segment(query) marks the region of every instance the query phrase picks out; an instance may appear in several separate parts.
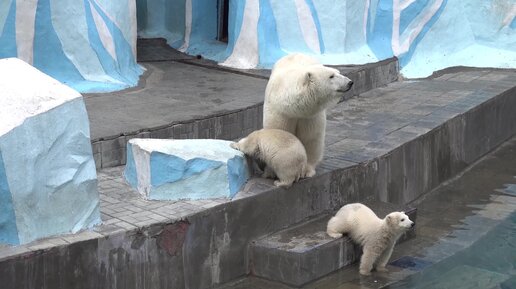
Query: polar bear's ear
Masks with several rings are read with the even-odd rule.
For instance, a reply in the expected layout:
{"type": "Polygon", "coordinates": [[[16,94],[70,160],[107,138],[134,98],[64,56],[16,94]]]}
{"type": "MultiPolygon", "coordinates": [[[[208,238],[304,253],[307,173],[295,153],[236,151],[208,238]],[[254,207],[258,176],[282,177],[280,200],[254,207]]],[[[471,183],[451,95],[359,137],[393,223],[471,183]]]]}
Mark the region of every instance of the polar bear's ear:
{"type": "Polygon", "coordinates": [[[390,214],[386,216],[386,220],[388,224],[394,224],[395,221],[393,216],[390,214]]]}
{"type": "Polygon", "coordinates": [[[305,76],[304,85],[308,86],[312,81],[313,80],[313,76],[311,72],[306,72],[305,76]]]}

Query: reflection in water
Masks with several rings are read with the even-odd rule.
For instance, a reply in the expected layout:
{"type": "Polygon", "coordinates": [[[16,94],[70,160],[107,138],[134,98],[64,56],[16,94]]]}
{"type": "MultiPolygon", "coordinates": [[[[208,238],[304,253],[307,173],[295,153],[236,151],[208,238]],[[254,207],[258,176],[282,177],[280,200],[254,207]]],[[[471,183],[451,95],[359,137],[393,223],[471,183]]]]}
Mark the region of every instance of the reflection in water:
{"type": "MultiPolygon", "coordinates": [[[[465,249],[446,259],[398,283],[386,287],[392,289],[410,288],[415,289],[442,289],[446,288],[455,289],[488,289],[493,288],[516,289],[516,212],[499,207],[495,210],[489,209],[478,211],[479,215],[486,214],[491,217],[504,218],[502,222],[490,230],[482,237],[465,249]],[[495,216],[489,212],[497,213],[495,216]]],[[[516,185],[510,184],[501,190],[497,190],[501,195],[496,196],[499,205],[507,204],[507,208],[513,208],[516,203],[516,185]]]]}

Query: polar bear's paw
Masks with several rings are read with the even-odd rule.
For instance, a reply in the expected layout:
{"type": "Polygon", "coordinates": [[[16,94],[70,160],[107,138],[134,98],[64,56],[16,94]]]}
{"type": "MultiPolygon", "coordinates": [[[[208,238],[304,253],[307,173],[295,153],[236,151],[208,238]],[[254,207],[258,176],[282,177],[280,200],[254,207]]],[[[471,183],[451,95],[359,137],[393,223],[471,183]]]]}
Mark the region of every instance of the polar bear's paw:
{"type": "Polygon", "coordinates": [[[274,185],[278,187],[282,187],[287,188],[291,186],[292,184],[292,182],[291,182],[276,180],[275,182],[274,180],[274,185]]]}
{"type": "Polygon", "coordinates": [[[308,166],[306,169],[304,178],[309,178],[313,177],[316,173],[315,167],[314,169],[312,166],[308,166]]]}
{"type": "Polygon", "coordinates": [[[340,238],[344,235],[342,233],[338,233],[328,232],[326,233],[331,237],[335,239],[340,238]]]}
{"type": "Polygon", "coordinates": [[[368,276],[372,275],[371,274],[371,272],[367,270],[361,270],[359,271],[361,275],[368,276]]]}

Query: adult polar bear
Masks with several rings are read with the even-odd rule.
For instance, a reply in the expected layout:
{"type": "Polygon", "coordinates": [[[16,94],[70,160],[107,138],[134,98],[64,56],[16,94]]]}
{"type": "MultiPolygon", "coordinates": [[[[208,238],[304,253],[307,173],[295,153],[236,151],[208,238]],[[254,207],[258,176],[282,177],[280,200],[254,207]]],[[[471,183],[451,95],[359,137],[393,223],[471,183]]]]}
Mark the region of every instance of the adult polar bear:
{"type": "Polygon", "coordinates": [[[353,82],[342,74],[336,69],[324,66],[317,60],[304,54],[290,54],[278,60],[274,66],[266,88],[264,105],[263,126],[265,128],[285,130],[297,136],[304,146],[307,154],[307,177],[315,176],[315,169],[318,163],[322,160],[324,147],[326,120],[326,109],[339,101],[343,93],[351,89],[353,82]]]}

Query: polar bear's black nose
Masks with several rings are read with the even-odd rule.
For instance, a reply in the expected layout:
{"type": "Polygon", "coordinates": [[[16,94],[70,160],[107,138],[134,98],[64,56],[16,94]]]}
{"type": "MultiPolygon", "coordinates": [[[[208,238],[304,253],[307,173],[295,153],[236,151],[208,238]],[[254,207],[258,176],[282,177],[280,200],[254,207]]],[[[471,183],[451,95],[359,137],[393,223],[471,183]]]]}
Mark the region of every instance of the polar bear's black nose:
{"type": "Polygon", "coordinates": [[[353,81],[350,81],[348,84],[348,88],[351,88],[353,84],[353,81]]]}
{"type": "Polygon", "coordinates": [[[412,221],[411,227],[414,227],[415,225],[414,221],[413,223],[412,221]]]}

